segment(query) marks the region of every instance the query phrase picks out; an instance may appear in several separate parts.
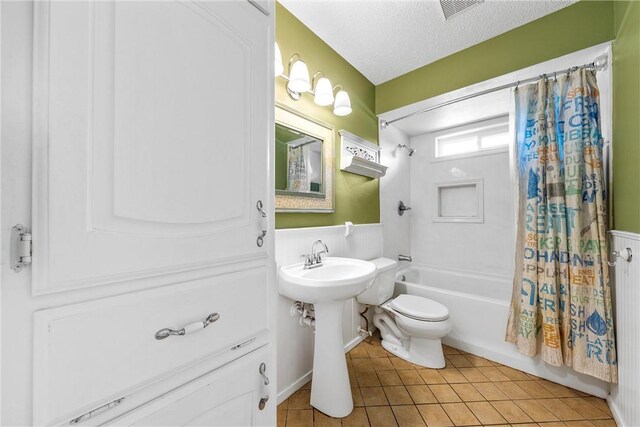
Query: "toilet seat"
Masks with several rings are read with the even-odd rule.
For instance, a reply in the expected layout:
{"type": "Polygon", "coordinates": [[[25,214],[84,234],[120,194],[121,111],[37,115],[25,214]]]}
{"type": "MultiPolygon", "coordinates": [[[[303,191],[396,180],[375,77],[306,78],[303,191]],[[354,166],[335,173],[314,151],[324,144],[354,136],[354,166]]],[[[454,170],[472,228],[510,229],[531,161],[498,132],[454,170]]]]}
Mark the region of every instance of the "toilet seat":
{"type": "Polygon", "coordinates": [[[398,313],[412,319],[423,321],[436,322],[445,320],[449,318],[449,310],[443,305],[430,299],[414,295],[402,294],[385,304],[389,308],[398,313]]]}

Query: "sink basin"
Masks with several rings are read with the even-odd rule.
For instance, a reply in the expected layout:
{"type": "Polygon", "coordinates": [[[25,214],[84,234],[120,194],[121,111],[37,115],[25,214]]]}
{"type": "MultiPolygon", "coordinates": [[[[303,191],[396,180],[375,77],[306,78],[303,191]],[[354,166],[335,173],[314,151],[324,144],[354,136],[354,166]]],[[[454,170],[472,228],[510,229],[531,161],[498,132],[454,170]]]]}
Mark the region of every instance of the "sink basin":
{"type": "Polygon", "coordinates": [[[327,415],[340,418],[349,415],[354,408],[345,356],[342,332],[342,319],[345,301],[354,297],[368,288],[374,280],[377,273],[375,264],[362,260],[334,257],[325,258],[321,267],[304,270],[304,262],[280,268],[279,275],[279,290],[280,294],[291,299],[313,304],[315,316],[315,333],[313,371],[311,395],[311,405],[327,415]]]}
{"type": "Polygon", "coordinates": [[[280,268],[280,275],[279,288],[281,294],[291,299],[314,304],[327,301],[342,301],[356,296],[370,286],[376,273],[376,266],[370,262],[356,259],[333,257],[324,258],[321,267],[304,270],[304,262],[280,268]]]}

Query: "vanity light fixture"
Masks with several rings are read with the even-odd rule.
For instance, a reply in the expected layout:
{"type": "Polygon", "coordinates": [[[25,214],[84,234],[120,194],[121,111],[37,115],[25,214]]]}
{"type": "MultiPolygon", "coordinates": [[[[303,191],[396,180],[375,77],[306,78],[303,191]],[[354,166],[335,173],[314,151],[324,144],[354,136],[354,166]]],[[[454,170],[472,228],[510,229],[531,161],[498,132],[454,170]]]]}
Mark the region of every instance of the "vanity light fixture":
{"type": "Polygon", "coordinates": [[[320,71],[315,73],[311,81],[309,77],[309,71],[307,65],[299,54],[295,53],[289,60],[288,67],[288,75],[284,74],[284,67],[282,63],[282,55],[278,45],[275,42],[274,61],[275,71],[276,77],[281,77],[287,81],[286,88],[287,93],[291,99],[297,101],[301,98],[303,93],[307,92],[314,96],[314,104],[321,106],[329,106],[333,105],[333,113],[338,116],[345,116],[351,113],[352,109],[349,95],[339,84],[333,88],[330,80],[320,71]],[[341,89],[334,96],[334,93],[337,88],[341,89]]]}

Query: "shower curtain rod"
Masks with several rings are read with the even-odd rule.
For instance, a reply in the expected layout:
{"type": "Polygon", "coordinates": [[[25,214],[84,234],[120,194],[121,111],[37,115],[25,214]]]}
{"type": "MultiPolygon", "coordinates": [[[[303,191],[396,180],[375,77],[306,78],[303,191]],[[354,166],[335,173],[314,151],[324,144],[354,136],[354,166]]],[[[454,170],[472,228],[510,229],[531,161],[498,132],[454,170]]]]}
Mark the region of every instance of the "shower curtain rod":
{"type": "Polygon", "coordinates": [[[296,145],[288,144],[291,148],[297,148],[310,144],[317,142],[321,142],[315,139],[313,140],[302,143],[296,145]]]}
{"type": "MultiPolygon", "coordinates": [[[[398,121],[434,110],[446,106],[459,102],[487,94],[510,88],[517,87],[522,84],[534,82],[544,76],[552,76],[567,74],[580,68],[579,66],[575,66],[562,70],[544,74],[534,77],[513,82],[478,92],[466,95],[431,106],[423,109],[400,117],[392,120],[381,120],[380,125],[381,129],[386,129],[389,125],[398,121]]],[[[594,69],[598,71],[602,71],[606,68],[607,60],[607,55],[605,54],[598,57],[592,62],[581,66],[590,69],[594,69]]]]}

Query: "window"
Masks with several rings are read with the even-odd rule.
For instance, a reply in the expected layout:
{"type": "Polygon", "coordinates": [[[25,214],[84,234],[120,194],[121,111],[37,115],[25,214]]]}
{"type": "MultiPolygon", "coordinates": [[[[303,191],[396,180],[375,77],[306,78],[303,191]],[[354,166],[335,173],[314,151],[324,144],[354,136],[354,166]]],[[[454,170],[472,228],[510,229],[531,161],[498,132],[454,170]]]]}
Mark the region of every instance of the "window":
{"type": "Polygon", "coordinates": [[[511,137],[509,127],[508,116],[504,116],[496,119],[492,119],[481,122],[440,131],[433,134],[434,140],[435,158],[438,159],[448,157],[467,157],[475,154],[507,151],[511,137]]]}

